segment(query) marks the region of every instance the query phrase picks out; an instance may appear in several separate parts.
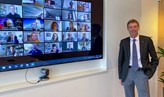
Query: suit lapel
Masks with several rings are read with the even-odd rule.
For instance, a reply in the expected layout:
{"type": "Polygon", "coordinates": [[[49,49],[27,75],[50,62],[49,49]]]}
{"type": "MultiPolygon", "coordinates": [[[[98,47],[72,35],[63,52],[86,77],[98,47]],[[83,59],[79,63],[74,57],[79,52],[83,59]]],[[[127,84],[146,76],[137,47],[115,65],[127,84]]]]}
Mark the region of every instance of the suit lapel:
{"type": "Polygon", "coordinates": [[[145,43],[142,37],[143,36],[139,36],[139,40],[140,48],[140,52],[141,58],[144,50],[144,43],[145,43]]]}
{"type": "Polygon", "coordinates": [[[127,51],[128,57],[130,60],[130,36],[127,40],[127,51]]]}

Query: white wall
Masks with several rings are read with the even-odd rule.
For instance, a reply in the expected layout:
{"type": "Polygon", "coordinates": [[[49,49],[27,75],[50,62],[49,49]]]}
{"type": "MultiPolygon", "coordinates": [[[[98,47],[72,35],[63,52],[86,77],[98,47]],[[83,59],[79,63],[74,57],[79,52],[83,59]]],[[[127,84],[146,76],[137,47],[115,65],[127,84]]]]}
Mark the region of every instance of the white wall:
{"type": "MultiPolygon", "coordinates": [[[[152,37],[154,44],[157,50],[158,44],[158,4],[157,0],[143,0],[142,3],[142,8],[141,23],[141,34],[146,35],[152,37]]],[[[158,79],[158,72],[156,72],[156,73],[152,79],[150,81],[150,91],[152,91],[151,93],[152,97],[157,97],[157,91],[158,83],[157,85],[158,79]]]]}
{"type": "MultiPolygon", "coordinates": [[[[133,18],[137,19],[141,21],[142,29],[141,27],[142,34],[146,34],[150,35],[150,31],[152,31],[155,41],[157,40],[156,34],[157,30],[151,23],[147,23],[147,19],[149,22],[149,20],[153,21],[156,26],[156,19],[158,18],[154,18],[154,16],[148,17],[152,14],[151,13],[153,9],[154,14],[156,14],[157,8],[155,0],[105,0],[105,32],[107,37],[106,40],[106,49],[107,58],[106,56],[108,66],[110,67],[109,72],[105,73],[101,73],[96,75],[88,76],[69,80],[56,83],[47,84],[39,86],[11,92],[5,93],[1,95],[0,96],[5,97],[123,97],[124,93],[123,88],[119,83],[117,71],[117,62],[118,48],[120,39],[121,39],[128,36],[128,33],[126,29],[126,23],[129,19],[133,18]],[[146,18],[149,17],[150,18],[148,19],[146,18]],[[146,13],[149,12],[149,14],[146,13]],[[151,5],[146,5],[149,4],[151,5]]],[[[152,97],[157,97],[155,91],[156,93],[156,88],[152,87],[153,85],[152,84],[157,84],[153,82],[156,79],[152,79],[151,84],[151,89],[152,97]]],[[[93,66],[90,64],[100,64],[100,63],[104,64],[107,62],[104,60],[99,61],[85,62],[84,63],[89,65],[87,66],[93,66]]],[[[12,72],[13,75],[11,76],[9,76],[9,73],[4,73],[13,79],[16,77],[11,77],[14,75],[17,75],[16,72],[12,72]]],[[[10,79],[2,79],[4,80],[0,80],[2,82],[8,81],[8,83],[10,79]]],[[[76,66],[77,63],[73,64],[69,64],[76,66]]],[[[24,73],[24,70],[19,72],[24,73]]],[[[59,72],[64,70],[60,69],[59,72]]],[[[20,74],[20,76],[23,76],[23,74],[20,74]]],[[[80,65],[81,67],[84,65],[80,65]]],[[[21,78],[19,79],[22,80],[21,78]]]]}

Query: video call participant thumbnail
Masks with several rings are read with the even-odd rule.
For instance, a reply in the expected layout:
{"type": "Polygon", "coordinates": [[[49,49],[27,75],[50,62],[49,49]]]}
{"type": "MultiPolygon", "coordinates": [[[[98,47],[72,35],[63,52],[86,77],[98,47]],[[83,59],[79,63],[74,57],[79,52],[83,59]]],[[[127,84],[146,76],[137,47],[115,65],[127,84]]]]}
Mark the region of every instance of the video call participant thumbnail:
{"type": "Polygon", "coordinates": [[[60,20],[61,20],[62,16],[62,14],[61,10],[51,9],[45,8],[44,11],[44,18],[47,19],[60,20]]]}
{"type": "Polygon", "coordinates": [[[69,21],[77,21],[77,12],[75,11],[62,10],[62,20],[69,21]]]}
{"type": "Polygon", "coordinates": [[[3,57],[10,57],[23,56],[23,45],[18,45],[20,44],[16,45],[14,44],[10,44],[8,45],[0,45],[0,56],[3,57]]]}
{"type": "Polygon", "coordinates": [[[77,22],[70,21],[67,21],[63,22],[63,31],[72,32],[76,32],[77,30],[77,22]]]}
{"type": "Polygon", "coordinates": [[[48,8],[61,9],[62,2],[61,4],[61,1],[63,0],[45,0],[45,7],[48,8]]]}
{"type": "Polygon", "coordinates": [[[78,50],[81,51],[87,51],[91,50],[91,42],[78,42],[78,50]]]}
{"type": "Polygon", "coordinates": [[[32,31],[34,32],[26,32],[28,31],[24,32],[24,42],[34,42],[35,43],[44,42],[44,32],[32,31]]]}
{"type": "Polygon", "coordinates": [[[76,41],[77,41],[77,32],[63,32],[63,37],[62,35],[63,41],[71,42],[76,41]]]}
{"type": "Polygon", "coordinates": [[[29,5],[42,7],[44,6],[44,0],[22,0],[23,5],[29,5]]]}
{"type": "Polygon", "coordinates": [[[91,3],[87,2],[84,2],[78,1],[78,5],[77,10],[80,11],[91,12],[91,3]]]}
{"type": "Polygon", "coordinates": [[[23,26],[25,31],[43,31],[44,29],[44,20],[40,19],[23,19],[23,26]]]}
{"type": "Polygon", "coordinates": [[[2,25],[3,26],[1,30],[6,31],[18,31],[18,30],[15,26],[13,22],[15,22],[11,19],[5,18],[4,19],[0,19],[0,22],[2,25]],[[2,24],[2,22],[3,22],[3,23],[2,24]]]}
{"type": "Polygon", "coordinates": [[[7,42],[5,43],[15,43],[13,44],[24,43],[22,41],[23,37],[23,33],[22,32],[18,32],[12,33],[14,32],[8,32],[7,42]]]}
{"type": "Polygon", "coordinates": [[[41,18],[41,14],[43,14],[43,7],[33,6],[27,5],[23,5],[23,18],[36,18],[34,19],[39,18],[41,18]]]}
{"type": "Polygon", "coordinates": [[[91,30],[91,23],[84,23],[78,22],[77,26],[78,24],[78,31],[81,32],[90,32],[91,30]]]}
{"type": "Polygon", "coordinates": [[[63,0],[62,5],[63,3],[63,9],[70,10],[77,10],[77,1],[71,0],[63,0]]]}
{"type": "Polygon", "coordinates": [[[61,42],[62,40],[62,32],[45,32],[45,42],[51,42],[52,43],[57,42],[61,42]]]}
{"type": "Polygon", "coordinates": [[[45,20],[44,24],[45,22],[45,30],[48,31],[61,32],[62,30],[62,22],[60,21],[49,20],[45,20]]]}
{"type": "Polygon", "coordinates": [[[14,44],[23,43],[22,38],[23,40],[23,33],[20,31],[14,31],[10,32],[6,31],[0,31],[0,44],[14,44]]]}
{"type": "Polygon", "coordinates": [[[61,53],[62,51],[62,43],[45,43],[45,53],[61,53]]]}
{"type": "Polygon", "coordinates": [[[40,55],[44,54],[44,43],[35,43],[31,44],[24,44],[24,55],[40,55]]]}
{"type": "Polygon", "coordinates": [[[91,41],[91,32],[85,32],[81,33],[83,32],[78,32],[78,41],[86,42],[87,41],[91,41]]]}
{"type": "Polygon", "coordinates": [[[10,18],[20,18],[22,17],[18,14],[17,14],[15,10],[16,10],[16,7],[14,5],[10,5],[9,7],[10,13],[5,17],[10,18]]]}
{"type": "Polygon", "coordinates": [[[63,47],[63,52],[72,52],[77,51],[77,42],[64,42],[62,43],[63,47]]]}
{"type": "Polygon", "coordinates": [[[22,6],[18,5],[4,4],[0,4],[1,11],[0,12],[0,17],[2,17],[7,18],[5,17],[10,18],[21,18],[22,16],[22,6]]]}
{"type": "Polygon", "coordinates": [[[76,21],[83,22],[91,22],[91,13],[79,12],[78,13],[78,20],[76,21]]]}

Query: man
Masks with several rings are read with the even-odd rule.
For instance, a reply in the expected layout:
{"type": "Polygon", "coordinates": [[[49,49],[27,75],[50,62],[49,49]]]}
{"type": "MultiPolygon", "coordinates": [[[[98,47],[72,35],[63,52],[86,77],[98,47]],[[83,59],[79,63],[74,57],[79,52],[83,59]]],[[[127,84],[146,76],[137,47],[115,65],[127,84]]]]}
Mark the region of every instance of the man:
{"type": "Polygon", "coordinates": [[[83,42],[82,45],[81,50],[86,51],[87,49],[85,42],[83,42]]]}
{"type": "Polygon", "coordinates": [[[9,32],[9,36],[7,38],[7,43],[11,43],[18,44],[19,42],[17,38],[17,36],[16,36],[11,32],[9,32]]]}
{"type": "Polygon", "coordinates": [[[74,38],[73,38],[71,33],[68,33],[68,39],[67,37],[66,41],[74,41],[74,38]]]}
{"type": "Polygon", "coordinates": [[[84,41],[89,41],[89,39],[87,37],[86,33],[84,33],[83,32],[81,41],[86,42],[84,41]]]}
{"type": "Polygon", "coordinates": [[[37,26],[37,23],[32,23],[31,26],[30,30],[34,31],[38,31],[39,30],[37,26]]]}
{"type": "Polygon", "coordinates": [[[74,10],[75,8],[74,9],[74,4],[72,0],[69,4],[68,10],[69,9],[70,10],[74,10]]]}
{"type": "Polygon", "coordinates": [[[18,30],[15,26],[14,28],[13,21],[11,19],[7,19],[4,24],[5,27],[1,30],[13,31],[17,31],[18,30]]]}
{"type": "Polygon", "coordinates": [[[21,18],[20,15],[15,12],[15,6],[14,5],[10,5],[9,9],[10,7],[10,12],[7,16],[7,18],[21,18]]]}
{"type": "Polygon", "coordinates": [[[51,54],[52,53],[59,53],[59,49],[57,48],[57,44],[52,44],[51,54]]]}
{"type": "Polygon", "coordinates": [[[32,46],[32,50],[29,51],[29,54],[34,55],[42,55],[43,54],[41,50],[39,50],[36,44],[33,44],[32,46]]]}
{"type": "Polygon", "coordinates": [[[84,14],[83,19],[84,22],[90,22],[88,15],[90,14],[84,14]]]}
{"type": "Polygon", "coordinates": [[[135,84],[136,86],[138,91],[139,97],[150,97],[149,88],[149,84],[148,80],[153,76],[156,70],[158,63],[159,63],[155,49],[152,39],[150,37],[144,36],[138,34],[139,28],[139,24],[137,20],[133,19],[127,22],[127,28],[130,34],[130,37],[124,38],[126,39],[121,40],[120,45],[119,55],[118,64],[119,80],[120,78],[121,82],[124,86],[125,93],[126,97],[135,97],[134,88],[135,84]],[[149,56],[150,54],[151,61],[149,60],[149,56]]]}
{"type": "Polygon", "coordinates": [[[73,48],[72,44],[68,43],[70,44],[66,44],[68,45],[67,50],[73,50],[73,48]]]}

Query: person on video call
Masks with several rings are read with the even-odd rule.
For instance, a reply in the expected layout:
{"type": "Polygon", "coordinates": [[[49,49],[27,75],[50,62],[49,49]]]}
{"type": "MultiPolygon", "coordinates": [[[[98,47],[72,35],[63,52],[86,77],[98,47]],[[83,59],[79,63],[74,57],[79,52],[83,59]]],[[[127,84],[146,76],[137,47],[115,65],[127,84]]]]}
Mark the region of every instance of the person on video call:
{"type": "Polygon", "coordinates": [[[121,40],[120,43],[119,55],[118,60],[118,73],[121,84],[122,85],[124,86],[125,96],[126,97],[135,97],[135,85],[137,89],[139,97],[150,97],[149,86],[149,79],[153,76],[155,72],[159,62],[152,39],[149,37],[141,35],[139,35],[139,28],[140,28],[138,20],[132,19],[130,20],[129,20],[127,24],[127,28],[129,32],[130,36],[121,40]]]}
{"type": "Polygon", "coordinates": [[[59,49],[58,49],[56,44],[53,44],[52,47],[51,53],[59,53],[59,49]]]}
{"type": "Polygon", "coordinates": [[[55,4],[55,1],[51,0],[45,0],[45,6],[47,7],[51,7],[52,9],[55,4]]]}
{"type": "Polygon", "coordinates": [[[74,41],[74,38],[73,38],[71,33],[68,33],[68,39],[67,37],[66,41],[74,41]]]}
{"type": "Polygon", "coordinates": [[[83,11],[87,11],[87,7],[86,3],[83,3],[83,11]]]}
{"type": "Polygon", "coordinates": [[[52,36],[52,40],[51,38],[50,42],[59,42],[58,34],[56,33],[55,32],[52,36]]]}
{"type": "Polygon", "coordinates": [[[16,56],[15,46],[10,46],[9,48],[8,46],[7,52],[7,56],[16,56]]]}
{"type": "Polygon", "coordinates": [[[72,31],[70,32],[76,31],[76,28],[74,28],[74,23],[75,22],[71,21],[70,20],[69,27],[67,27],[66,31],[72,31]]]}
{"type": "Polygon", "coordinates": [[[83,33],[81,41],[89,41],[89,39],[87,37],[86,33],[83,33]]]}
{"type": "Polygon", "coordinates": [[[84,22],[90,22],[89,17],[88,19],[88,14],[84,14],[83,19],[84,22]]]}
{"type": "Polygon", "coordinates": [[[11,19],[7,19],[4,23],[4,27],[5,26],[2,30],[4,30],[11,31],[11,30],[15,31],[19,30],[17,28],[13,26],[13,21],[11,19]]]}
{"type": "Polygon", "coordinates": [[[37,28],[37,23],[32,23],[31,26],[32,27],[28,30],[36,31],[40,30],[37,28]]]}
{"type": "Polygon", "coordinates": [[[38,33],[36,32],[32,32],[31,35],[31,42],[35,42],[36,43],[40,42],[38,39],[38,33]]]}
{"type": "Polygon", "coordinates": [[[71,11],[69,14],[68,12],[68,20],[71,20],[69,21],[73,20],[73,17],[71,11]]]}
{"type": "Polygon", "coordinates": [[[73,50],[72,44],[68,44],[67,50],[73,50]]]}
{"type": "Polygon", "coordinates": [[[71,10],[75,10],[74,4],[73,1],[70,1],[68,9],[71,10]]]}
{"type": "Polygon", "coordinates": [[[84,41],[82,44],[81,50],[84,50],[82,51],[87,50],[85,43],[84,41]]]}
{"type": "Polygon", "coordinates": [[[89,31],[89,27],[88,24],[82,24],[82,27],[80,29],[81,32],[88,32],[89,31]]]}
{"type": "Polygon", "coordinates": [[[14,33],[10,32],[9,31],[9,36],[7,38],[7,43],[11,43],[18,44],[19,42],[17,38],[18,37],[12,34],[14,33]]]}
{"type": "Polygon", "coordinates": [[[37,19],[44,19],[44,14],[42,12],[38,17],[37,19]]]}
{"type": "Polygon", "coordinates": [[[51,29],[55,32],[59,31],[59,26],[57,22],[53,22],[51,25],[51,29]]]}
{"type": "Polygon", "coordinates": [[[43,54],[41,50],[38,49],[36,44],[34,44],[33,43],[32,48],[29,52],[29,54],[34,55],[39,55],[43,54]]]}
{"type": "Polygon", "coordinates": [[[14,5],[10,5],[9,9],[10,11],[10,13],[5,17],[10,18],[21,18],[21,16],[15,12],[15,6],[14,5]]]}

